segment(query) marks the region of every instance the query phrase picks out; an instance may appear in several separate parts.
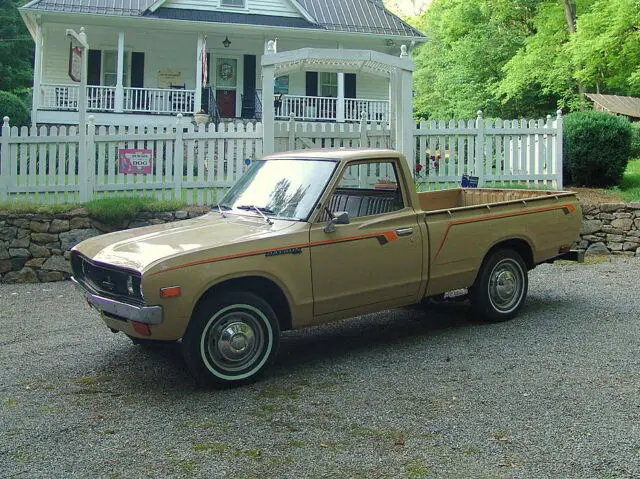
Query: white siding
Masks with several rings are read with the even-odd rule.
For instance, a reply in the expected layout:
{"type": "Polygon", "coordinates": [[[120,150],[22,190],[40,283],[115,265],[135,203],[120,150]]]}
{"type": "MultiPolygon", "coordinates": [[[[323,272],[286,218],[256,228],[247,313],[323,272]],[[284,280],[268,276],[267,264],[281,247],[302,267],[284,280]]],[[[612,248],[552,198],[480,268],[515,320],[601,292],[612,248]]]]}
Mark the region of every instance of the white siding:
{"type": "Polygon", "coordinates": [[[163,5],[161,8],[192,9],[193,10],[217,10],[242,13],[252,14],[271,15],[289,17],[301,17],[300,13],[286,0],[247,0],[247,8],[244,9],[220,6],[220,0],[171,0],[163,5]]]}
{"type": "Polygon", "coordinates": [[[356,76],[356,94],[358,98],[367,99],[382,99],[387,100],[389,97],[389,79],[371,74],[361,73],[356,76]]]}

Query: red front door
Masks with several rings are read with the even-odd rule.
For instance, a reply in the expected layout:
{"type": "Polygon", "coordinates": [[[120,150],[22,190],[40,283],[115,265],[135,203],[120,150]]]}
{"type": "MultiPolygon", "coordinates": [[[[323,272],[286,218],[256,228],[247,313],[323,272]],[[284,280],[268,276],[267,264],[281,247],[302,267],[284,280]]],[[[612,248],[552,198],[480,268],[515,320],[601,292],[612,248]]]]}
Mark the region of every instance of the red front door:
{"type": "Polygon", "coordinates": [[[236,115],[236,90],[217,90],[216,97],[217,104],[219,112],[221,118],[234,118],[236,115]]]}

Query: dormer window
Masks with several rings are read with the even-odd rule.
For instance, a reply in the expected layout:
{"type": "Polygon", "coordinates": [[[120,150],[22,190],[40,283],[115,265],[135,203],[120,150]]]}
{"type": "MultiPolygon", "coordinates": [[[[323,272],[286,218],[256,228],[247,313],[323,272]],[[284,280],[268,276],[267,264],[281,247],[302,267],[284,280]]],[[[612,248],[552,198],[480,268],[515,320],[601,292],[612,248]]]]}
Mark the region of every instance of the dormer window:
{"type": "Polygon", "coordinates": [[[245,8],[245,4],[246,0],[221,0],[221,6],[224,7],[241,8],[245,8]]]}

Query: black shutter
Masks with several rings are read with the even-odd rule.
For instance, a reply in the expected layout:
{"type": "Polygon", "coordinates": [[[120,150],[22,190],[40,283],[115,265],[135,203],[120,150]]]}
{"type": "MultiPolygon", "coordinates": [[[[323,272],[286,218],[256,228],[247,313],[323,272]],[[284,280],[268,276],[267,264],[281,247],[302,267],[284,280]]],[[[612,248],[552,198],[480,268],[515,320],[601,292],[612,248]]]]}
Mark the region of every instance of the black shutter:
{"type": "Polygon", "coordinates": [[[140,88],[144,88],[144,52],[132,52],[131,57],[131,87],[140,88]]]}
{"type": "Polygon", "coordinates": [[[345,98],[357,98],[356,91],[356,74],[345,74],[345,98]]]}
{"type": "Polygon", "coordinates": [[[210,53],[206,53],[207,65],[207,84],[210,85],[212,84],[211,71],[211,57],[210,53]]]}
{"type": "Polygon", "coordinates": [[[256,106],[255,104],[256,76],[256,55],[244,55],[244,75],[242,105],[241,114],[242,118],[254,118],[256,106]]]}
{"type": "Polygon", "coordinates": [[[88,56],[88,68],[87,85],[101,85],[101,50],[96,50],[90,49],[88,56]]]}
{"type": "Polygon", "coordinates": [[[318,72],[306,72],[306,96],[318,96],[318,72]]]}

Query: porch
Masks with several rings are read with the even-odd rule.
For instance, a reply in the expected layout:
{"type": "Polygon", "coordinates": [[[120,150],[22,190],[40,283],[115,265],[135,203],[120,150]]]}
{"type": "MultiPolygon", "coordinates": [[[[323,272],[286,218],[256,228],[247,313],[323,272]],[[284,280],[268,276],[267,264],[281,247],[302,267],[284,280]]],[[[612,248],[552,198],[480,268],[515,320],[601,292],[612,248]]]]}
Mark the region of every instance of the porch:
{"type": "MultiPolygon", "coordinates": [[[[389,79],[365,70],[349,71],[323,68],[318,66],[276,75],[268,88],[261,83],[263,73],[261,59],[281,46],[285,52],[295,51],[298,42],[284,36],[276,41],[253,35],[231,40],[212,31],[208,35],[198,32],[163,32],[162,37],[156,31],[145,34],[125,28],[120,29],[92,26],[89,32],[84,33],[88,45],[84,60],[87,64],[86,110],[94,115],[97,124],[113,125],[132,124],[169,124],[175,122],[176,115],[190,116],[202,110],[215,122],[234,119],[261,120],[268,103],[271,118],[288,120],[292,113],[297,121],[326,122],[355,122],[363,116],[369,121],[389,121],[391,117],[389,79]],[[268,102],[263,101],[265,87],[273,91],[268,102]]],[[[70,79],[69,62],[72,57],[66,38],[64,24],[52,24],[46,30],[36,24],[36,60],[34,68],[34,93],[31,118],[35,124],[60,123],[77,125],[79,118],[80,85],[70,79]]],[[[335,43],[317,41],[335,49],[335,43]]],[[[359,41],[354,40],[352,46],[361,46],[359,41]]]]}
{"type": "MultiPolygon", "coordinates": [[[[191,115],[201,110],[206,111],[216,122],[220,120],[219,108],[210,87],[203,88],[200,107],[196,107],[196,89],[172,88],[151,88],[121,87],[122,94],[118,95],[118,86],[101,86],[91,85],[86,87],[87,111],[91,113],[152,115],[173,117],[178,114],[191,115]]],[[[278,94],[274,101],[274,114],[276,119],[289,119],[293,113],[295,120],[316,122],[320,121],[349,122],[360,121],[363,116],[366,121],[389,121],[389,101],[377,99],[347,98],[278,94]]],[[[38,100],[38,111],[59,112],[77,112],[80,88],[77,84],[65,83],[41,83],[38,100]]],[[[255,90],[251,98],[246,99],[241,95],[241,117],[249,119],[262,120],[262,90],[255,90]]]]}

